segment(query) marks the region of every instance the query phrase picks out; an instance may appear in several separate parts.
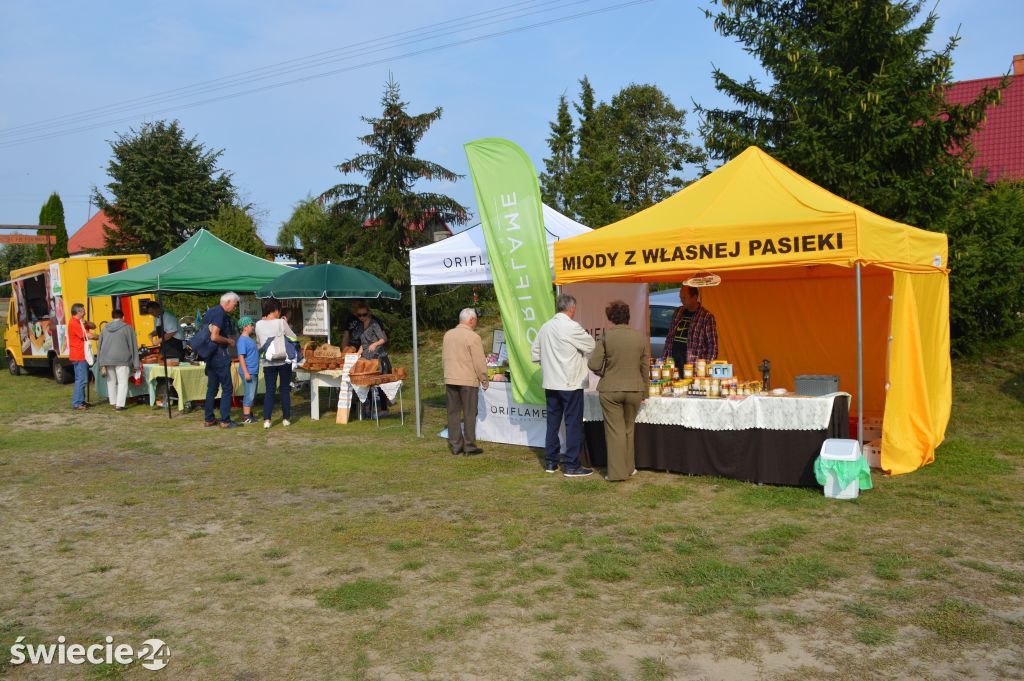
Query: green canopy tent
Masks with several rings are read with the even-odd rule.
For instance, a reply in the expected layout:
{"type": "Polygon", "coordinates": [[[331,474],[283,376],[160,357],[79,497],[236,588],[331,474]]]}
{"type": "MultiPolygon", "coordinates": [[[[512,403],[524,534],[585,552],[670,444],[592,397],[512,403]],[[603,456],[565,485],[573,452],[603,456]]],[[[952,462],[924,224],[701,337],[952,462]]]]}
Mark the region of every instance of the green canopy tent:
{"type": "MultiPolygon", "coordinates": [[[[401,295],[398,291],[377,277],[361,269],[329,263],[295,268],[260,288],[255,294],[260,298],[291,299],[384,299],[399,300],[401,295]]],[[[330,342],[330,321],[329,314],[326,319],[328,344],[330,342]]]]}
{"type": "MultiPolygon", "coordinates": [[[[246,293],[252,292],[293,269],[244,252],[221,240],[206,230],[200,230],[181,246],[145,264],[115,273],[88,279],[87,286],[87,297],[135,295],[145,293],[155,293],[159,302],[163,293],[220,293],[231,291],[246,293]]],[[[168,417],[171,417],[170,400],[167,399],[168,417]]],[[[164,364],[166,378],[166,357],[164,364]]]]}
{"type": "MultiPolygon", "coordinates": [[[[402,294],[379,278],[361,269],[329,263],[312,265],[294,269],[262,287],[255,295],[260,298],[291,299],[381,299],[400,300],[402,294]]],[[[328,343],[331,341],[329,307],[325,319],[328,343]]]]}
{"type": "Polygon", "coordinates": [[[255,294],[260,298],[293,299],[384,299],[399,300],[401,295],[398,291],[377,277],[361,269],[329,263],[314,265],[293,269],[261,287],[255,294]]]}
{"type": "Polygon", "coordinates": [[[143,265],[88,280],[87,293],[88,297],[131,295],[143,293],[210,293],[230,291],[243,292],[254,292],[267,283],[293,269],[244,252],[221,240],[206,230],[200,230],[179,247],[143,265]]]}

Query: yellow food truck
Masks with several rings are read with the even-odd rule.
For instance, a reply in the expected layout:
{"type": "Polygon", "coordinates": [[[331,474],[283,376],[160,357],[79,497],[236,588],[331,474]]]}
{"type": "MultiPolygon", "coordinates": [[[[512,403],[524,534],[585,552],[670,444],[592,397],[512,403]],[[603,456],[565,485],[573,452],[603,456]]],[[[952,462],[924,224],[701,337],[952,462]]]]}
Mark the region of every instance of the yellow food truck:
{"type": "Polygon", "coordinates": [[[28,369],[49,370],[58,383],[67,383],[74,379],[69,358],[67,328],[73,303],[83,303],[86,307],[86,319],[95,324],[97,333],[110,319],[114,308],[124,311],[124,321],[134,327],[140,346],[147,344],[154,327],[154,318],[144,312],[151,295],[86,298],[87,279],[116,272],[148,262],[150,256],[144,255],[76,256],[48,261],[12,271],[10,284],[12,289],[4,338],[9,372],[16,376],[28,369]]]}

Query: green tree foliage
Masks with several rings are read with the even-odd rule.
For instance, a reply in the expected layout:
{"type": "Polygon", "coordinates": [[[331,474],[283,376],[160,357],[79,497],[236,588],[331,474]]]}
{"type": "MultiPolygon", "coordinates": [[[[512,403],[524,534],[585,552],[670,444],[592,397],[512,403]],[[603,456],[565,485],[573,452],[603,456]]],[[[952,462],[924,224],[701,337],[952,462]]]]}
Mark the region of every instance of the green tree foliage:
{"type": "Polygon", "coordinates": [[[564,96],[560,101],[557,118],[551,125],[552,134],[548,138],[550,156],[545,161],[546,173],[541,176],[542,193],[546,200],[562,211],[588,225],[597,227],[609,224],[646,208],[662,200],[686,184],[682,174],[687,166],[704,163],[703,151],[689,142],[690,136],[685,127],[685,111],[675,107],[669,98],[655,86],[632,84],[622,89],[609,103],[597,102],[593,88],[585,76],[580,82],[579,100],[574,106],[579,122],[577,131],[573,134],[573,124],[564,96]]]}
{"type": "Polygon", "coordinates": [[[145,123],[137,130],[119,136],[111,145],[113,155],[106,169],[111,181],[106,185],[113,199],[109,199],[94,187],[94,203],[109,215],[116,228],[106,230],[107,252],[112,253],[144,253],[157,257],[180,245],[199,229],[208,225],[222,206],[230,205],[236,196],[230,174],[216,167],[223,150],[209,150],[194,137],[187,138],[178,121],[145,123]]]}
{"type": "Polygon", "coordinates": [[[684,110],[676,108],[668,97],[656,86],[632,84],[622,89],[606,108],[610,133],[615,151],[614,200],[625,215],[632,214],[660,202],[683,187],[685,183],[681,175],[687,165],[702,164],[705,159],[703,151],[689,142],[690,134],[685,130],[686,116],[684,110]]]}
{"type": "Polygon", "coordinates": [[[973,306],[1003,303],[1002,312],[987,308],[982,317],[997,325],[1020,314],[1011,297],[983,299],[983,272],[991,263],[975,236],[984,231],[972,215],[1008,216],[1013,202],[1005,188],[988,194],[969,173],[970,138],[984,120],[986,108],[999,103],[1003,86],[984,90],[967,105],[949,105],[942,96],[951,79],[952,57],[959,38],[951,37],[938,51],[927,48],[938,17],[933,13],[922,15],[922,0],[718,0],[721,10],[707,13],[719,33],[737,39],[761,64],[771,81],[763,86],[754,79],[738,80],[715,68],[713,75],[717,89],[731,98],[739,108],[728,110],[699,108],[706,147],[714,158],[729,159],[750,145],[758,145],[801,174],[837,194],[894,220],[949,234],[952,268],[951,315],[958,350],[977,347],[986,331],[973,306]]]}
{"type": "Polygon", "coordinates": [[[575,158],[575,138],[574,123],[570,112],[567,98],[564,94],[560,96],[556,120],[550,124],[551,133],[547,139],[551,157],[544,159],[545,171],[540,177],[543,201],[548,205],[563,213],[569,213],[568,205],[571,199],[568,184],[575,158]]]}
{"type": "Polygon", "coordinates": [[[266,245],[258,234],[256,223],[246,207],[230,204],[219,207],[216,216],[209,222],[209,231],[222,240],[243,251],[263,258],[267,257],[266,245]]]}
{"type": "MultiPolygon", "coordinates": [[[[409,286],[408,249],[428,243],[434,231],[448,225],[464,224],[468,219],[468,210],[450,197],[440,193],[415,191],[419,181],[456,181],[460,176],[438,164],[415,156],[417,146],[433,123],[440,119],[443,110],[439,107],[422,114],[409,114],[401,98],[398,84],[389,78],[381,102],[382,112],[379,118],[363,117],[372,131],[359,139],[370,150],[338,164],[338,169],[344,174],[358,173],[366,177],[366,184],[345,183],[336,185],[323,193],[318,199],[331,207],[332,243],[338,243],[340,262],[369,271],[401,291],[407,291],[409,286]]],[[[388,312],[378,311],[388,325],[391,347],[406,348],[411,341],[411,305],[407,297],[388,312]]],[[[293,238],[303,239],[297,232],[290,232],[293,238]]],[[[319,224],[315,215],[311,224],[319,224]]]]}
{"type": "Polygon", "coordinates": [[[947,106],[942,94],[951,77],[952,55],[958,38],[950,38],[940,51],[929,50],[927,44],[938,17],[930,13],[919,21],[923,1],[861,0],[727,0],[717,14],[709,13],[719,34],[735,38],[758,59],[772,82],[763,86],[753,79],[741,81],[717,69],[712,72],[717,89],[735,101],[740,108],[729,110],[701,109],[706,147],[715,158],[730,159],[750,145],[760,146],[785,164],[837,194],[888,217],[929,229],[940,228],[951,208],[963,197],[963,185],[969,181],[965,154],[949,154],[952,149],[969,150],[969,138],[983,120],[985,108],[999,100],[999,90],[986,90],[972,103],[962,106],[947,106]]]}
{"type": "MultiPolygon", "coordinates": [[[[68,236],[65,223],[64,207],[58,193],[53,192],[40,210],[39,225],[52,225],[56,227],[56,231],[48,230],[39,230],[36,234],[55,237],[55,244],[50,247],[50,259],[68,257],[68,236]]],[[[47,260],[45,245],[36,245],[36,261],[41,262],[47,260]]]]}
{"type": "Polygon", "coordinates": [[[366,178],[367,184],[344,183],[336,185],[323,193],[319,200],[329,203],[334,213],[350,213],[366,225],[369,251],[364,257],[378,259],[384,271],[376,273],[394,286],[404,288],[408,283],[408,249],[429,242],[432,232],[446,224],[464,224],[468,218],[467,209],[450,197],[439,193],[414,191],[419,180],[455,182],[460,176],[441,165],[415,156],[416,148],[432,124],[441,118],[441,107],[415,116],[408,113],[397,83],[389,78],[381,103],[383,111],[379,118],[362,117],[372,131],[359,140],[371,150],[343,162],[336,167],[344,174],[359,173],[366,178]]]}
{"type": "Polygon", "coordinates": [[[1001,182],[989,187],[979,187],[967,209],[955,216],[951,231],[957,235],[950,248],[951,287],[952,291],[951,322],[954,345],[962,354],[974,353],[982,349],[986,339],[998,340],[1014,336],[1024,330],[1024,185],[1001,182]]]}
{"type": "Polygon", "coordinates": [[[337,217],[333,216],[323,203],[312,197],[308,197],[296,204],[288,221],[282,224],[277,237],[278,246],[288,255],[309,264],[318,264],[330,261],[341,262],[341,253],[347,249],[343,240],[349,230],[335,229],[335,224],[340,220],[355,220],[350,214],[343,214],[337,217]]]}
{"type": "Polygon", "coordinates": [[[568,178],[567,187],[571,200],[566,205],[574,215],[586,225],[596,227],[605,225],[624,217],[623,212],[614,202],[615,154],[617,150],[613,146],[613,135],[609,128],[610,117],[606,105],[597,103],[593,87],[585,75],[581,82],[580,101],[574,106],[579,120],[576,158],[568,178]]]}
{"type": "Polygon", "coordinates": [[[34,264],[40,261],[38,260],[35,246],[27,244],[7,244],[0,246],[0,281],[8,281],[12,271],[34,264]]]}

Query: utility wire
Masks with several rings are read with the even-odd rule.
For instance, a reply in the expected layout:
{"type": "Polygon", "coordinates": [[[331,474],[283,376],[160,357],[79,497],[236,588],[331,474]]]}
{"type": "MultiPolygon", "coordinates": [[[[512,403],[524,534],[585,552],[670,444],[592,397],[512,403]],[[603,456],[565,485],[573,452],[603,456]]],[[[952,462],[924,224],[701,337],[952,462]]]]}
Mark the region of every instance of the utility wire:
{"type": "MultiPolygon", "coordinates": [[[[25,130],[18,136],[13,139],[2,140],[3,133],[0,133],[0,148],[7,148],[25,143],[44,140],[128,121],[172,110],[186,109],[210,103],[320,78],[381,64],[390,61],[424,54],[544,26],[561,23],[634,5],[652,1],[653,0],[630,0],[590,10],[562,16],[446,43],[345,67],[237,91],[222,95],[134,114],[130,116],[104,120],[62,130],[42,131],[34,135],[25,130]]],[[[563,3],[555,8],[538,9],[536,4],[524,11],[518,10],[513,19],[556,9],[562,9],[593,0],[548,0],[541,5],[550,5],[554,2],[563,3]]],[[[193,97],[208,91],[212,93],[218,90],[231,89],[250,82],[266,80],[268,76],[254,76],[235,83],[228,83],[213,87],[199,84],[199,89],[183,96],[193,97]]],[[[279,75],[317,65],[350,59],[350,57],[325,59],[299,67],[280,69],[280,64],[269,68],[278,68],[279,73],[269,75],[279,75]]],[[[405,41],[408,44],[419,42],[433,38],[443,37],[465,31],[468,27],[458,27],[443,32],[439,35],[405,41]]],[[[118,109],[116,104],[101,108],[104,116],[138,107],[129,106],[118,109]]],[[[364,56],[389,49],[384,47],[362,52],[357,56],[364,56]]],[[[154,95],[141,100],[156,98],[154,104],[172,97],[161,95],[154,95]]],[[[498,21],[489,21],[475,28],[506,22],[510,19],[498,21]]],[[[65,127],[75,121],[69,120],[57,124],[56,128],[65,127]]],[[[98,116],[83,116],[82,122],[98,116]]],[[[311,59],[307,57],[289,61],[293,62],[311,59]]],[[[487,13],[477,13],[481,14],[493,14],[498,10],[492,10],[487,13]]],[[[448,20],[447,25],[460,20],[448,20]]],[[[416,33],[419,29],[403,33],[416,33]]],[[[180,88],[176,91],[186,90],[188,88],[180,88]]],[[[478,18],[473,23],[481,23],[478,18]]]]}
{"type": "Polygon", "coordinates": [[[222,77],[98,107],[35,122],[10,127],[0,131],[0,136],[20,135],[41,128],[78,122],[100,115],[124,111],[126,107],[147,106],[167,100],[226,88],[264,78],[347,58],[360,56],[366,52],[362,48],[378,48],[392,42],[392,47],[400,46],[406,42],[419,42],[450,33],[466,30],[483,21],[504,16],[506,21],[541,12],[556,10],[561,7],[536,8],[561,3],[578,4],[589,0],[525,0],[513,4],[485,11],[341,47],[248,70],[222,77]],[[413,36],[413,41],[404,36],[413,36]]]}

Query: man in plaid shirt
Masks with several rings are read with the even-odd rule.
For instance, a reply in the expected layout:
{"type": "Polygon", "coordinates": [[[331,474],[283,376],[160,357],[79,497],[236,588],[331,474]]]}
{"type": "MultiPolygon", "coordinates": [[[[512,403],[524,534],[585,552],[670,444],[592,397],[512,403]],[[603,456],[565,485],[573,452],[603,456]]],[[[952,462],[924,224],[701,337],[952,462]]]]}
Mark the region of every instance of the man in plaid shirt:
{"type": "Polygon", "coordinates": [[[718,358],[718,338],[715,317],[701,305],[698,287],[685,286],[680,289],[680,300],[682,304],[675,312],[667,333],[663,358],[673,357],[677,368],[687,363],[693,363],[696,358],[711,360],[718,358]]]}

